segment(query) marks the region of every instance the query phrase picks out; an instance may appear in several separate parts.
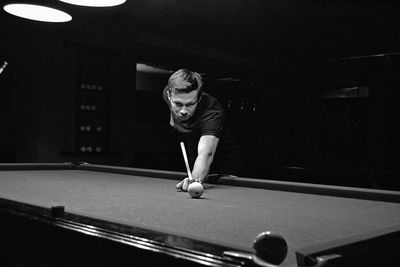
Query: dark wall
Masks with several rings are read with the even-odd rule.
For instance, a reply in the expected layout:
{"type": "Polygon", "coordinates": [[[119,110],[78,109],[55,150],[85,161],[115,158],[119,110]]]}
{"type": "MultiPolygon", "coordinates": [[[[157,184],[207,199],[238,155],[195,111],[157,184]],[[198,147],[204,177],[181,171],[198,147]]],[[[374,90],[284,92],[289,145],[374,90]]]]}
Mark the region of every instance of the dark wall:
{"type": "MultiPolygon", "coordinates": [[[[8,158],[3,161],[32,162],[60,162],[68,160],[86,160],[90,162],[117,164],[131,164],[133,140],[133,112],[136,66],[134,48],[126,54],[124,47],[131,47],[131,42],[123,43],[119,36],[112,34],[113,28],[105,24],[92,27],[76,22],[69,25],[43,23],[20,19],[1,13],[1,20],[2,30],[1,59],[10,63],[0,78],[6,80],[15,79],[11,91],[17,102],[7,113],[3,112],[2,124],[4,128],[15,128],[15,133],[2,132],[2,140],[7,139],[6,143],[15,143],[15,152],[8,158]],[[77,95],[79,91],[79,81],[86,65],[97,69],[92,76],[88,74],[88,82],[94,84],[98,81],[106,81],[108,92],[107,98],[108,102],[108,151],[95,156],[80,155],[76,146],[77,128],[76,120],[79,107],[77,100],[77,95]],[[91,51],[91,57],[99,59],[94,62],[90,62],[90,57],[81,57],[86,51],[91,51]]],[[[11,97],[4,102],[13,101],[11,97]]]]}

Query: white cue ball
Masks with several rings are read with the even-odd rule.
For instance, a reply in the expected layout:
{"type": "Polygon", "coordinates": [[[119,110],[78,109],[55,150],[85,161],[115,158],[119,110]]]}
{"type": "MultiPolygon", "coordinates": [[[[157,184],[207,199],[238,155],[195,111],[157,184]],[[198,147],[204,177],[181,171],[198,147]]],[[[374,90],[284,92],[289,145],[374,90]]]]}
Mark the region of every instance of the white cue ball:
{"type": "Polygon", "coordinates": [[[193,198],[200,198],[204,191],[204,189],[203,185],[199,182],[194,182],[189,185],[188,190],[189,195],[193,198]]]}

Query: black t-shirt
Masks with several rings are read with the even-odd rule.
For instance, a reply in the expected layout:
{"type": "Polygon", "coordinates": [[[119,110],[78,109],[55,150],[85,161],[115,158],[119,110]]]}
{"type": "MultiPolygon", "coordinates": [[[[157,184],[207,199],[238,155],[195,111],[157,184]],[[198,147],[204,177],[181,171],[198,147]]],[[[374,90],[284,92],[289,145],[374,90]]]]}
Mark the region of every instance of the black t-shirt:
{"type": "MultiPolygon", "coordinates": [[[[192,118],[186,122],[180,122],[174,119],[172,115],[171,116],[173,126],[178,133],[179,138],[184,141],[188,156],[189,163],[192,169],[197,156],[197,150],[200,137],[206,135],[210,135],[218,137],[219,141],[212,165],[209,173],[228,174],[238,174],[240,155],[239,149],[229,128],[226,119],[223,108],[217,100],[208,94],[203,92],[202,97],[192,118]]],[[[169,103],[164,92],[164,99],[169,106],[169,103]]]]}

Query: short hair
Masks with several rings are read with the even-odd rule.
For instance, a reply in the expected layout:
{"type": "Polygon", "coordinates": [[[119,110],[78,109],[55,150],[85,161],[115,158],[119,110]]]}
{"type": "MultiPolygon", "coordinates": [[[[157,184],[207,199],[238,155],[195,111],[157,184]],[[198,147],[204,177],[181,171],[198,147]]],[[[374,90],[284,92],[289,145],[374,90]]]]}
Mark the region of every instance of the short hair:
{"type": "Polygon", "coordinates": [[[178,93],[188,93],[197,90],[199,91],[198,95],[200,96],[202,92],[203,82],[200,74],[196,72],[190,71],[186,69],[179,69],[170,76],[166,89],[170,92],[174,91],[178,93]]]}

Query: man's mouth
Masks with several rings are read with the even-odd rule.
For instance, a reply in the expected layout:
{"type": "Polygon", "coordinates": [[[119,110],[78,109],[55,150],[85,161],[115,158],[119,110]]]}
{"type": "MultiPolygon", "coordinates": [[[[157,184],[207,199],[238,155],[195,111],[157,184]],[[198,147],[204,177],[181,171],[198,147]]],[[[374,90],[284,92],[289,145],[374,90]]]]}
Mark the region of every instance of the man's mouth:
{"type": "Polygon", "coordinates": [[[186,121],[190,119],[190,116],[179,116],[179,120],[182,121],[186,121]]]}

